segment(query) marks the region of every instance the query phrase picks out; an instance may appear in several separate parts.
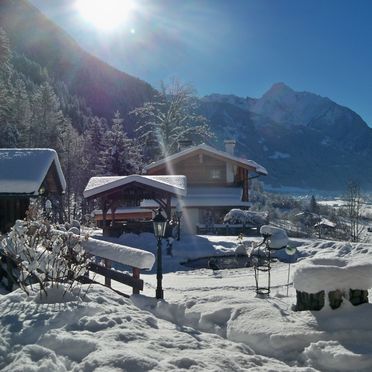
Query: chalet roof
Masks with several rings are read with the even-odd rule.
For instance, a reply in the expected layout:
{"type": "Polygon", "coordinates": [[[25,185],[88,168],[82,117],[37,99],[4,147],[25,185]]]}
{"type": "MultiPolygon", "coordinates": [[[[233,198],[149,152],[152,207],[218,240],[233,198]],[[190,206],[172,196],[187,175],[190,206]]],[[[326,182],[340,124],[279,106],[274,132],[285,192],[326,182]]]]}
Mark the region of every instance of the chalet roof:
{"type": "Polygon", "coordinates": [[[334,228],[336,227],[336,223],[332,222],[329,220],[325,218],[322,218],[319,222],[314,225],[314,227],[325,227],[334,228]]]}
{"type": "Polygon", "coordinates": [[[164,165],[171,161],[181,159],[186,156],[194,152],[201,151],[229,160],[243,167],[253,169],[257,173],[261,175],[267,175],[268,173],[265,168],[254,161],[241,158],[235,156],[223,151],[217,150],[209,145],[203,144],[198,145],[190,147],[183,150],[175,154],[169,156],[156,162],[151,163],[145,167],[145,170],[149,170],[155,168],[159,166],[164,165]]]}
{"type": "Polygon", "coordinates": [[[66,183],[56,151],[52,149],[40,148],[0,148],[0,194],[19,194],[38,195],[41,186],[51,166],[54,162],[58,176],[63,192],[66,187],[66,183]]]}
{"type": "Polygon", "coordinates": [[[89,198],[117,188],[123,187],[132,183],[137,183],[173,194],[182,196],[186,195],[186,176],[155,176],[133,175],[121,176],[97,177],[92,177],[89,181],[85,189],[83,194],[85,198],[89,198]]]}

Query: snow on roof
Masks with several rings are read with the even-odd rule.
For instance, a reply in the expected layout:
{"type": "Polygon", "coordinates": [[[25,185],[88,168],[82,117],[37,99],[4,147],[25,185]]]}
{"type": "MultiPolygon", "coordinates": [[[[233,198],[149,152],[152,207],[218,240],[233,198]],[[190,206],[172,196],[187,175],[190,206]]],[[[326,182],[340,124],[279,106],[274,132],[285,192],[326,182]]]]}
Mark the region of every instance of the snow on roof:
{"type": "Polygon", "coordinates": [[[267,175],[268,173],[266,169],[262,166],[252,160],[243,159],[223,151],[217,150],[214,148],[205,144],[201,144],[199,145],[190,147],[183,150],[175,154],[169,156],[156,162],[151,163],[145,167],[145,171],[167,163],[168,162],[182,157],[191,153],[195,151],[202,150],[225,158],[232,161],[240,164],[240,165],[249,167],[254,169],[256,173],[263,175],[267,175]]]}
{"type": "Polygon", "coordinates": [[[303,260],[299,265],[294,275],[293,279],[294,287],[299,291],[310,293],[317,293],[321,291],[332,291],[338,289],[360,289],[367,290],[372,288],[372,264],[357,260],[349,260],[338,258],[330,258],[326,257],[316,258],[303,260]]]}
{"type": "MultiPolygon", "coordinates": [[[[242,189],[239,187],[188,187],[187,196],[181,199],[176,198],[172,198],[171,203],[172,207],[176,207],[179,203],[184,207],[212,207],[216,206],[227,207],[247,207],[251,206],[251,202],[246,202],[242,201],[242,189]]],[[[145,200],[141,202],[141,208],[153,208],[157,205],[151,200],[145,200]]]]}
{"type": "Polygon", "coordinates": [[[51,166],[54,162],[63,192],[66,187],[66,183],[56,151],[52,149],[40,148],[0,148],[0,194],[27,194],[38,195],[39,190],[51,166]]]}
{"type": "Polygon", "coordinates": [[[85,189],[83,194],[85,198],[94,196],[106,191],[135,182],[152,187],[160,189],[167,192],[182,196],[186,195],[186,177],[181,175],[175,176],[155,176],[133,175],[127,176],[94,177],[90,179],[85,189]]]}
{"type": "Polygon", "coordinates": [[[336,227],[336,223],[334,223],[329,220],[325,218],[322,218],[319,222],[314,225],[314,227],[324,226],[332,228],[335,228],[336,227]]]}

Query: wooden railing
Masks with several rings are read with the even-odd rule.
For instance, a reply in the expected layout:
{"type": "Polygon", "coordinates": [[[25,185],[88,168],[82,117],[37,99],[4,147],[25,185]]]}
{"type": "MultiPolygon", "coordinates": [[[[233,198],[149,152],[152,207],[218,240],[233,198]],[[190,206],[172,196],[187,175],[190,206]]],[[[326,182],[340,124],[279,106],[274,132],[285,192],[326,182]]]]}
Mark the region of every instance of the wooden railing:
{"type": "MultiPolygon", "coordinates": [[[[139,294],[143,289],[144,284],[140,277],[140,273],[141,269],[151,269],[155,260],[154,255],[149,252],[108,242],[90,238],[82,242],[85,250],[93,260],[89,265],[89,272],[78,279],[83,283],[90,283],[103,284],[94,278],[90,277],[89,273],[92,272],[104,277],[104,281],[104,285],[110,288],[120,294],[128,297],[130,296],[117,289],[112,288],[112,281],[118,282],[132,288],[132,294],[139,294]],[[114,264],[122,264],[130,267],[132,271],[132,275],[113,269],[114,264]],[[96,263],[103,262],[103,265],[96,263]]],[[[1,259],[0,270],[0,282],[10,291],[14,290],[17,283],[16,263],[5,256],[0,255],[1,259]]]]}
{"type": "Polygon", "coordinates": [[[122,295],[129,298],[129,295],[119,290],[112,287],[112,281],[116,281],[132,288],[132,294],[139,294],[143,289],[144,283],[142,279],[140,279],[140,269],[132,266],[132,275],[127,274],[120,271],[114,270],[113,271],[112,266],[113,262],[109,260],[105,259],[104,262],[104,266],[98,264],[93,262],[89,263],[89,271],[104,277],[104,284],[87,275],[80,277],[79,281],[83,283],[92,283],[104,285],[109,288],[122,295]]]}

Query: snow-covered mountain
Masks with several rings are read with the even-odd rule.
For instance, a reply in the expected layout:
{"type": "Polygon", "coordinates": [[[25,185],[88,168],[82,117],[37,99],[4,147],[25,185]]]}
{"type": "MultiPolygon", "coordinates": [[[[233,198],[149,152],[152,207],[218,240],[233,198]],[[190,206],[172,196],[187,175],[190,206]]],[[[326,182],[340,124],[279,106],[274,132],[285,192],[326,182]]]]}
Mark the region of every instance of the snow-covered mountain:
{"type": "Polygon", "coordinates": [[[307,92],[297,92],[283,83],[276,83],[260,98],[243,98],[232,95],[213,94],[202,98],[202,111],[208,117],[220,143],[227,138],[237,139],[237,153],[241,156],[257,160],[268,168],[270,175],[265,182],[275,186],[287,186],[325,190],[343,190],[349,180],[357,180],[365,189],[372,190],[372,173],[368,169],[372,155],[372,131],[359,115],[347,108],[339,105],[328,98],[307,92]]]}

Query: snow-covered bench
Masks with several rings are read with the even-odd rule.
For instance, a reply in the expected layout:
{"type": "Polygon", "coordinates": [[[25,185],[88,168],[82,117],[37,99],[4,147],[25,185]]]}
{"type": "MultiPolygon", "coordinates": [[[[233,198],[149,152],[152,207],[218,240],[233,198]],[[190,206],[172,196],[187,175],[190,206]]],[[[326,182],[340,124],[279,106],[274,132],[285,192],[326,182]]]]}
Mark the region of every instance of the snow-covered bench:
{"type": "Polygon", "coordinates": [[[296,310],[319,310],[328,304],[333,309],[338,308],[345,299],[356,305],[368,302],[368,289],[372,288],[372,264],[358,261],[349,260],[338,258],[330,258],[322,257],[309,259],[302,261],[294,274],[293,281],[297,294],[297,299],[296,310]]]}

